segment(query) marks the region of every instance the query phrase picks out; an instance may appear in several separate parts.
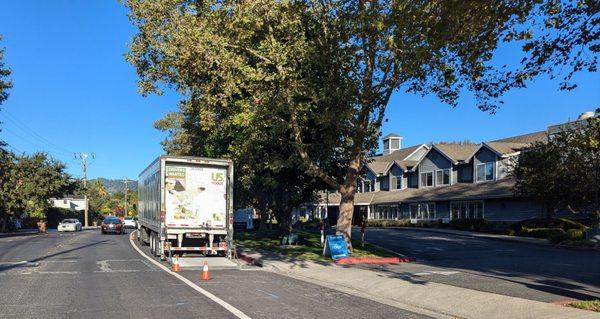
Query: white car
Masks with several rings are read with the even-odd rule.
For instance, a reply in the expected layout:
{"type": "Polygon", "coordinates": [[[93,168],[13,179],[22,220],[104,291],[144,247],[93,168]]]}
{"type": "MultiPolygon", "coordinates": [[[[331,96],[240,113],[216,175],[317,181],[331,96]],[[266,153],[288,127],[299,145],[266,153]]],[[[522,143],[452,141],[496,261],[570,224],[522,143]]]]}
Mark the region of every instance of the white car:
{"type": "Polygon", "coordinates": [[[57,228],[58,232],[71,231],[75,232],[77,231],[81,231],[82,229],[82,224],[76,219],[64,219],[64,220],[60,222],[57,228]]]}
{"type": "Polygon", "coordinates": [[[126,228],[137,229],[137,217],[125,217],[123,221],[125,229],[126,228]]]}

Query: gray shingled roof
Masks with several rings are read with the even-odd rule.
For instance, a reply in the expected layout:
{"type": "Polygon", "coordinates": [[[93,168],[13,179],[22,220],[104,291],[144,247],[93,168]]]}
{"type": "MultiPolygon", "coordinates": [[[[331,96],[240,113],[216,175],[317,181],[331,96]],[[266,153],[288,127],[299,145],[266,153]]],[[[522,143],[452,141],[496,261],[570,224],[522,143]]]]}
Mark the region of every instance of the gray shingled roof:
{"type": "Polygon", "coordinates": [[[377,156],[370,158],[374,161],[383,162],[388,162],[396,160],[401,161],[403,160],[418,149],[418,148],[422,146],[422,144],[418,145],[417,145],[399,149],[387,155],[377,156]]]}
{"type": "Polygon", "coordinates": [[[520,143],[524,143],[531,144],[537,142],[543,142],[547,141],[547,132],[545,131],[540,131],[536,132],[526,134],[495,140],[490,142],[499,142],[520,143]]]}
{"type": "Polygon", "coordinates": [[[392,163],[391,162],[373,161],[366,164],[377,176],[381,175],[386,174],[388,170],[392,163]]]}
{"type": "Polygon", "coordinates": [[[527,148],[532,144],[528,143],[505,142],[486,142],[488,143],[484,143],[487,145],[497,152],[503,155],[505,155],[515,153],[527,148]]]}
{"type": "Polygon", "coordinates": [[[388,134],[382,138],[385,139],[386,139],[390,137],[394,137],[398,138],[399,136],[400,138],[403,137],[399,135],[394,133],[390,133],[388,134]]]}
{"type": "MultiPolygon", "coordinates": [[[[390,203],[397,203],[401,202],[405,203],[431,201],[470,200],[474,200],[494,198],[510,198],[515,196],[513,189],[515,182],[513,178],[506,178],[496,181],[481,183],[458,183],[450,186],[427,188],[409,188],[401,190],[389,191],[382,191],[367,193],[357,193],[355,196],[355,205],[361,205],[379,204],[390,203]]],[[[329,193],[329,205],[339,205],[341,198],[340,193],[329,193]]],[[[320,192],[320,204],[326,204],[326,193],[320,192]]]]}
{"type": "Polygon", "coordinates": [[[467,160],[479,146],[475,144],[434,144],[433,146],[443,153],[445,155],[451,158],[455,162],[459,162],[467,160]]]}

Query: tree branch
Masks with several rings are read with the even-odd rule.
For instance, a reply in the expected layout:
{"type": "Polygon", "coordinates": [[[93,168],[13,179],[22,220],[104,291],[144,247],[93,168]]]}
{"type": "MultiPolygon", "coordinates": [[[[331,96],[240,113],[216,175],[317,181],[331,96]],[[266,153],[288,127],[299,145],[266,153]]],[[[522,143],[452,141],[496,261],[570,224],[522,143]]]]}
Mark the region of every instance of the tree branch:
{"type": "Polygon", "coordinates": [[[312,160],[308,154],[306,149],[302,141],[300,125],[299,127],[296,116],[292,111],[290,118],[290,122],[292,126],[293,133],[295,141],[295,145],[298,152],[303,162],[308,168],[310,173],[317,177],[321,178],[325,182],[331,187],[337,190],[341,189],[340,188],[340,184],[336,181],[330,176],[326,173],[312,160]]]}

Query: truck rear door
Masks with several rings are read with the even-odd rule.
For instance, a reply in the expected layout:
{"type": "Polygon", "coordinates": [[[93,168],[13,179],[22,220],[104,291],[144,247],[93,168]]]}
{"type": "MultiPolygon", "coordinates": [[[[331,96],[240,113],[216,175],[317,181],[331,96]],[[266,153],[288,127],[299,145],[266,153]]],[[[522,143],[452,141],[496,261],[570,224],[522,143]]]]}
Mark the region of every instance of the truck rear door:
{"type": "Polygon", "coordinates": [[[226,224],[227,198],[227,167],[171,163],[167,162],[165,166],[165,222],[168,227],[195,228],[225,228],[226,224]]]}

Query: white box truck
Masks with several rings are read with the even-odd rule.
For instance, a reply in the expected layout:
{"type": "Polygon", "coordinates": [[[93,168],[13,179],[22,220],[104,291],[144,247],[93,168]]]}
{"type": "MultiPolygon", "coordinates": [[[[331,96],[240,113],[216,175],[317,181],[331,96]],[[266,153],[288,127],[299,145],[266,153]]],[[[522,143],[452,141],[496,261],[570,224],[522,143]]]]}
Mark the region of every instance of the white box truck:
{"type": "Polygon", "coordinates": [[[154,161],[139,175],[138,188],[138,220],[140,234],[137,239],[150,246],[150,252],[155,256],[160,256],[163,260],[175,254],[179,255],[188,252],[193,252],[211,255],[231,256],[233,229],[233,164],[231,160],[180,156],[160,156],[154,161]]]}

